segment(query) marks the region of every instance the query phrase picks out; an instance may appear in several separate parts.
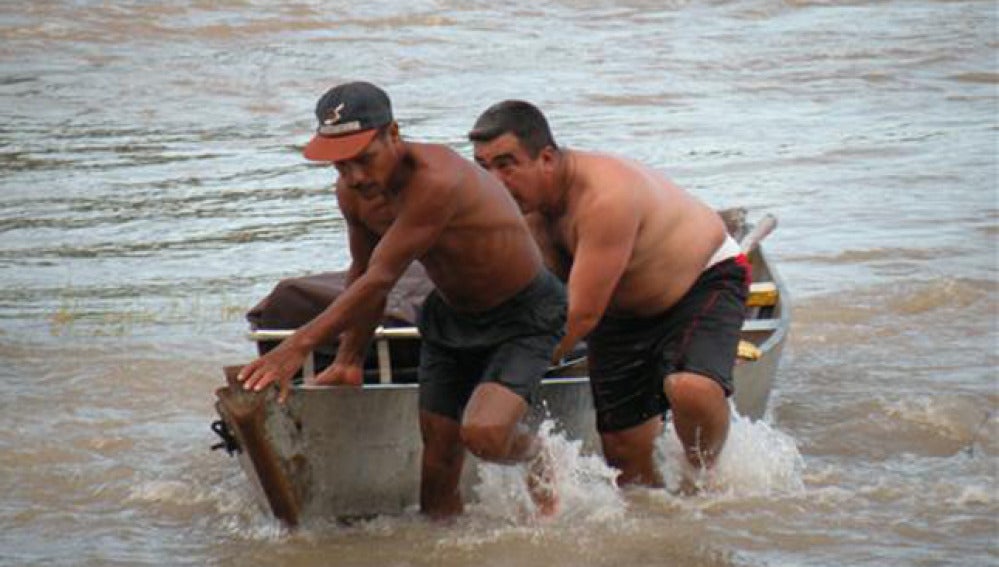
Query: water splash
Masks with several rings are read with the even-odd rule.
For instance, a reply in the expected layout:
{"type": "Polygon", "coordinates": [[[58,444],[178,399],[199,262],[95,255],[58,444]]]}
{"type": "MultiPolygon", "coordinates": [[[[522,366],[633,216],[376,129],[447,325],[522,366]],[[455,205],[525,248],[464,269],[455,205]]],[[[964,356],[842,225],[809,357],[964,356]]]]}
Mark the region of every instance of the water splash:
{"type": "MultiPolygon", "coordinates": [[[[753,421],[737,414],[733,408],[729,436],[714,468],[709,471],[696,471],[686,462],[681,445],[670,420],[656,443],[656,459],[663,476],[667,498],[675,500],[685,477],[694,479],[701,497],[709,500],[799,494],[805,490],[804,477],[805,463],[794,439],[763,421],[753,421]]],[[[614,482],[619,471],[605,464],[600,454],[583,454],[580,441],[574,441],[555,431],[553,422],[545,421],[538,432],[548,444],[557,465],[556,480],[560,498],[560,512],[551,522],[557,525],[582,522],[601,522],[624,519],[629,500],[614,482]]],[[[478,502],[469,507],[473,514],[517,524],[537,522],[524,478],[524,468],[481,463],[478,470],[480,482],[474,489],[478,502]]]]}
{"type": "Polygon", "coordinates": [[[917,428],[922,432],[930,432],[936,436],[952,440],[965,441],[969,446],[989,435],[985,426],[999,414],[994,406],[990,408],[980,407],[986,399],[970,399],[961,396],[937,394],[907,397],[903,399],[884,401],[884,412],[898,428],[917,428]]]}
{"type": "Polygon", "coordinates": [[[130,488],[127,498],[130,501],[140,503],[149,503],[168,504],[176,506],[184,506],[200,504],[210,498],[200,487],[178,480],[152,480],[150,481],[142,482],[130,488]]]}
{"type": "Polygon", "coordinates": [[[679,491],[685,477],[692,478],[700,492],[709,497],[719,495],[739,497],[799,493],[804,490],[803,476],[805,464],[794,439],[763,421],[753,421],[738,414],[732,406],[733,417],[726,443],[713,469],[709,471],[696,471],[687,463],[681,443],[670,419],[657,443],[657,460],[668,492],[675,493],[679,491]]]}
{"type": "MultiPolygon", "coordinates": [[[[619,471],[606,465],[599,454],[584,454],[581,441],[568,439],[563,432],[556,432],[554,420],[545,420],[539,428],[539,434],[547,444],[555,464],[556,489],[559,495],[559,510],[555,518],[548,519],[551,523],[602,522],[621,518],[626,510],[625,502],[614,481],[619,471]]],[[[537,522],[525,480],[524,466],[508,466],[480,463],[478,470],[480,482],[473,488],[478,502],[468,508],[471,513],[519,524],[537,522]]]]}

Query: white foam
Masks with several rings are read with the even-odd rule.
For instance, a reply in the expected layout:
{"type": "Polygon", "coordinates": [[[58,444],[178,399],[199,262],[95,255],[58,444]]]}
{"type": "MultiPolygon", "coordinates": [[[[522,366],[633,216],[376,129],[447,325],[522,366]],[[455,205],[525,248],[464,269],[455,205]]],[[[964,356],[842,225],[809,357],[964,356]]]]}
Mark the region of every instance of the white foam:
{"type": "Polygon", "coordinates": [[[176,505],[192,505],[205,501],[206,495],[191,484],[179,481],[161,480],[142,482],[131,488],[128,497],[129,501],[164,503],[176,505]]]}
{"type": "MultiPolygon", "coordinates": [[[[554,523],[577,522],[602,522],[621,518],[625,511],[625,502],[614,481],[619,471],[606,465],[599,454],[583,454],[581,441],[568,440],[564,433],[556,432],[554,421],[546,420],[540,425],[539,434],[545,441],[555,464],[555,480],[559,498],[559,510],[555,517],[544,521],[554,523]]],[[[527,491],[524,466],[508,466],[480,463],[478,470],[480,481],[474,488],[478,502],[468,508],[471,512],[516,523],[531,523],[535,520],[533,504],[527,491]]]]}
{"type": "Polygon", "coordinates": [[[727,441],[712,471],[694,471],[686,460],[681,443],[675,432],[672,422],[668,421],[657,443],[657,459],[667,490],[671,492],[677,492],[685,475],[693,475],[702,493],[742,497],[781,494],[795,494],[804,491],[803,477],[805,464],[793,438],[761,420],[754,422],[737,414],[733,405],[731,409],[733,417],[727,441]]]}
{"type": "Polygon", "coordinates": [[[994,483],[992,486],[976,484],[977,485],[968,485],[959,487],[958,494],[950,500],[950,504],[961,507],[971,506],[975,505],[990,506],[994,505],[997,500],[994,483]]]}
{"type": "Polygon", "coordinates": [[[155,505],[163,514],[175,509],[177,514],[187,516],[192,508],[208,506],[213,507],[218,519],[216,523],[224,531],[243,539],[254,541],[277,541],[285,539],[292,533],[279,521],[261,510],[254,499],[251,487],[241,475],[228,475],[222,480],[166,479],[148,480],[137,484],[130,489],[127,500],[140,505],[155,505]]]}
{"type": "MultiPolygon", "coordinates": [[[[697,506],[708,500],[783,495],[795,496],[803,493],[805,464],[793,438],[763,421],[754,422],[737,414],[732,407],[733,418],[725,446],[712,471],[694,471],[687,462],[672,423],[668,422],[657,442],[657,462],[666,485],[662,496],[672,502],[686,499],[670,495],[679,490],[684,475],[694,475],[700,489],[697,506]]],[[[562,524],[573,522],[603,522],[623,519],[629,500],[614,483],[618,470],[607,466],[599,454],[581,454],[581,442],[568,440],[563,434],[554,432],[554,423],[545,421],[539,432],[547,442],[556,463],[556,482],[560,497],[560,509],[553,523],[562,524]]],[[[478,468],[480,483],[474,488],[478,502],[468,508],[474,514],[520,525],[536,521],[524,478],[524,468],[481,463],[478,468]]]]}
{"type": "MultiPolygon", "coordinates": [[[[962,440],[971,438],[975,432],[976,426],[980,426],[983,421],[980,410],[960,398],[944,396],[921,396],[892,401],[886,404],[887,415],[902,421],[924,427],[953,440],[962,440]]],[[[984,417],[986,421],[992,417],[988,412],[984,417]]]]}

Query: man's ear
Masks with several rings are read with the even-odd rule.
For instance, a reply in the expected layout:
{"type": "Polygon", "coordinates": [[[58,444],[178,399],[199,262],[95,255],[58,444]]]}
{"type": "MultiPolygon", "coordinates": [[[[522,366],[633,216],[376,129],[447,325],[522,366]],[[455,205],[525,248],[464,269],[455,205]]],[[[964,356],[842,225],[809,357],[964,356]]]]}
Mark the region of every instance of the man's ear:
{"type": "Polygon", "coordinates": [[[542,168],[546,171],[554,171],[557,163],[558,152],[550,145],[545,147],[539,152],[537,160],[540,160],[542,168]]]}
{"type": "Polygon", "coordinates": [[[400,136],[398,123],[396,121],[392,121],[388,128],[388,132],[391,142],[398,142],[400,136]]]}

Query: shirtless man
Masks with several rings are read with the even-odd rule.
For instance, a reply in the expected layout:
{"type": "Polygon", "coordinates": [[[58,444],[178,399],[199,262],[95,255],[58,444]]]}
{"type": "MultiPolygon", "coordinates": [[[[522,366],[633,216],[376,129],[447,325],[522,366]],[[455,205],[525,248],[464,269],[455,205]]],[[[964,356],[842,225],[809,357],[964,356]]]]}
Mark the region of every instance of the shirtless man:
{"type": "Polygon", "coordinates": [[[521,101],[505,101],[488,108],[478,119],[469,135],[477,162],[502,180],[526,215],[551,269],[568,282],[569,303],[566,334],[554,352],[557,360],[580,340],[587,339],[594,401],[604,455],[609,464],[620,469],[619,484],[663,485],[653,459],[654,439],[661,433],[663,412],[669,409],[692,472],[712,467],[727,437],[730,418],[727,397],[734,391],[731,374],[744,315],[749,275],[748,263],[714,211],[647,166],[613,155],[558,148],[544,116],[535,106],[521,101]]]}
{"type": "Polygon", "coordinates": [[[303,151],[308,160],[332,162],[337,171],[336,196],[347,225],[352,260],[346,290],[322,312],[271,351],[244,367],[239,377],[245,388],[258,391],[277,381],[282,402],[288,394],[290,380],[312,348],[329,337],[341,335],[341,348],[334,363],[319,376],[316,382],[359,385],[362,381],[363,354],[391,289],[412,261],[419,261],[436,287],[423,305],[419,323],[422,341],[419,381],[420,426],[424,445],[420,495],[421,511],[434,518],[448,517],[462,512],[459,482],[465,447],[483,460],[507,464],[527,463],[528,486],[541,515],[554,512],[554,494],[546,485],[551,467],[541,441],[520,422],[551,359],[552,351],[562,334],[566,301],[564,286],[545,268],[538,248],[513,199],[495,179],[445,146],[404,141],[394,120],[388,95],[371,83],[357,82],[332,87],[317,103],[318,131],[303,151]]]}

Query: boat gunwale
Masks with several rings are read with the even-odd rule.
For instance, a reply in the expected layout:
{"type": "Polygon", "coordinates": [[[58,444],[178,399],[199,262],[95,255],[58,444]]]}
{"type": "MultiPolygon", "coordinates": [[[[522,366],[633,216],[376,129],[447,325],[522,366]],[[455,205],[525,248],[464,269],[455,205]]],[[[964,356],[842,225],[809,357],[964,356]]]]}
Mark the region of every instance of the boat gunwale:
{"type": "Polygon", "coordinates": [[[771,281],[776,285],[778,292],[778,304],[779,309],[777,326],[771,331],[769,335],[758,347],[763,354],[769,353],[776,346],[784,342],[790,329],[791,319],[790,299],[788,290],[785,282],[767,253],[761,245],[756,250],[762,263],[767,266],[771,281]]]}

